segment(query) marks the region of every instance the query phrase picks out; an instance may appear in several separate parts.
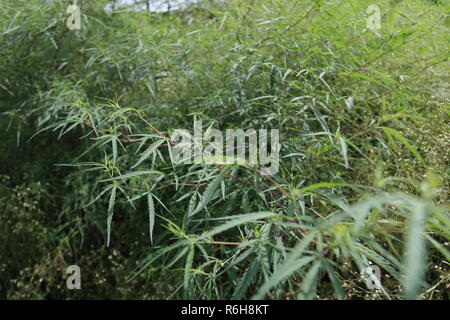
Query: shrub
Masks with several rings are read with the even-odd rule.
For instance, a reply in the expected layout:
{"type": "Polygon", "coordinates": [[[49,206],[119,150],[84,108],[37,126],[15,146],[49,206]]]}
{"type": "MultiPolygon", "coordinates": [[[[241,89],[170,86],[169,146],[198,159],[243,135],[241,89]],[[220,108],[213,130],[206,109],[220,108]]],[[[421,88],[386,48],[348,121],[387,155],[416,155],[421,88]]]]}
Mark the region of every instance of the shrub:
{"type": "Polygon", "coordinates": [[[377,298],[447,298],[449,218],[447,214],[448,164],[435,158],[448,158],[448,140],[421,128],[433,129],[435,122],[443,132],[448,121],[436,122],[436,117],[448,120],[448,87],[446,80],[448,22],[444,6],[427,1],[378,1],[384,12],[381,31],[366,30],[366,5],[359,1],[230,1],[168,14],[137,12],[106,13],[95,1],[82,3],[82,29],[67,29],[66,1],[2,1],[2,16],[0,104],[2,122],[7,128],[0,168],[14,180],[2,185],[1,237],[6,237],[0,280],[9,298],[180,298],[223,299],[266,298],[284,299],[377,298]],[[171,137],[175,129],[189,129],[200,119],[206,129],[279,129],[281,147],[279,173],[269,177],[249,164],[199,163],[190,165],[173,163],[169,150],[178,144],[171,137]],[[64,289],[64,264],[78,264],[87,272],[86,289],[72,294],[64,289]],[[382,287],[374,293],[361,288],[359,273],[374,263],[382,269],[382,287]],[[444,147],[436,153],[426,151],[433,143],[444,147]],[[21,228],[32,236],[25,240],[15,230],[21,228]],[[23,196],[18,189],[33,193],[33,197],[23,196]],[[49,285],[35,283],[45,278],[49,285]]]}

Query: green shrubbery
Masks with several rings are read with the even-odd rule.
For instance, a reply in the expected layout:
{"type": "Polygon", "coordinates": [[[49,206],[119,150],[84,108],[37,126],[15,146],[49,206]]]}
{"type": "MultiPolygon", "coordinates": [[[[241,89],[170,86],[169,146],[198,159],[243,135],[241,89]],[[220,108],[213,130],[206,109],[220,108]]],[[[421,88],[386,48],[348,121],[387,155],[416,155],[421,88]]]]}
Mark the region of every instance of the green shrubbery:
{"type": "Polygon", "coordinates": [[[279,299],[448,298],[449,274],[448,159],[448,8],[431,1],[376,1],[382,10],[381,31],[366,30],[365,1],[231,1],[206,7],[162,14],[138,12],[105,13],[99,5],[85,0],[81,8],[83,15],[81,30],[69,30],[65,24],[67,1],[1,1],[0,37],[0,122],[6,133],[1,142],[0,169],[0,298],[174,298],[217,299],[270,298],[279,299]],[[181,128],[191,131],[195,119],[201,119],[206,129],[264,128],[280,130],[280,170],[275,176],[264,176],[255,168],[244,165],[203,164],[183,165],[172,163],[168,150],[173,130],[181,128]],[[371,262],[382,268],[382,291],[367,290],[359,275],[371,262]],[[65,270],[72,263],[82,267],[82,291],[69,291],[65,286],[65,270]]]}

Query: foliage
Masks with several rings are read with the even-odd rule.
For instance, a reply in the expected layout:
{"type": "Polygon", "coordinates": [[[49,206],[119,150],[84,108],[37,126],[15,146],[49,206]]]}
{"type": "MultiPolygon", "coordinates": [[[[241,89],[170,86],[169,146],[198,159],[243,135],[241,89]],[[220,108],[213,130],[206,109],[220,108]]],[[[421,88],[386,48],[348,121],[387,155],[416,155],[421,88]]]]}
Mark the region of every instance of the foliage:
{"type": "Polygon", "coordinates": [[[237,299],[264,298],[283,299],[448,298],[449,275],[448,156],[448,6],[426,0],[377,1],[383,13],[381,31],[366,29],[366,2],[357,0],[335,1],[229,1],[167,13],[124,11],[107,14],[97,2],[83,1],[81,30],[69,30],[65,24],[67,1],[5,0],[1,1],[0,122],[5,129],[0,158],[0,245],[0,298],[142,298],[237,299]],[[279,174],[264,177],[258,169],[247,165],[201,164],[173,164],[168,150],[176,144],[170,134],[177,128],[191,129],[196,119],[202,119],[205,128],[275,128],[280,130],[281,162],[279,174]],[[372,263],[382,268],[382,290],[366,290],[358,274],[372,263]],[[79,265],[84,275],[82,290],[70,292],[65,288],[64,271],[70,263],[79,265]]]}

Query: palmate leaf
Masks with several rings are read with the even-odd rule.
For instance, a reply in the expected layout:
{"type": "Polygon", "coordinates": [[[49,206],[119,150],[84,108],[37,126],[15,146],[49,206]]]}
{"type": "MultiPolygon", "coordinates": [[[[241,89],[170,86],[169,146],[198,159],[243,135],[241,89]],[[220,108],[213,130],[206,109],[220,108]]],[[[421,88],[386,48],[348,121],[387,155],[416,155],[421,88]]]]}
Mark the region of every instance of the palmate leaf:
{"type": "Polygon", "coordinates": [[[229,167],[225,167],[219,175],[210,183],[209,183],[204,192],[196,208],[190,215],[191,216],[192,216],[198,213],[203,210],[206,206],[212,199],[216,191],[218,190],[225,175],[229,169],[229,167]]]}
{"type": "MultiPolygon", "coordinates": [[[[366,217],[373,208],[379,208],[385,203],[391,203],[408,208],[409,227],[405,243],[405,252],[404,271],[406,277],[403,282],[405,290],[405,297],[408,299],[418,299],[423,280],[425,269],[425,238],[424,234],[426,219],[426,203],[413,197],[401,194],[395,194],[387,196],[381,196],[367,199],[355,205],[347,210],[348,214],[356,219],[353,228],[353,232],[358,232],[363,225],[366,217]]],[[[364,256],[374,261],[388,271],[398,279],[401,280],[400,276],[389,262],[371,250],[357,243],[353,248],[355,252],[358,251],[364,256]]],[[[358,256],[354,254],[356,260],[358,256]]]]}
{"type": "Polygon", "coordinates": [[[363,256],[369,259],[374,262],[388,272],[395,278],[400,281],[401,280],[401,276],[392,264],[385,258],[369,248],[366,247],[359,243],[356,242],[352,245],[354,245],[355,250],[363,256]]]}
{"type": "Polygon", "coordinates": [[[322,265],[322,261],[318,260],[312,266],[308,271],[303,279],[301,290],[298,295],[298,299],[305,300],[311,300],[315,298],[316,297],[317,285],[318,279],[320,274],[320,270],[322,265]]]}
{"type": "Polygon", "coordinates": [[[163,256],[168,253],[181,247],[190,245],[192,241],[188,240],[183,240],[176,242],[168,246],[163,247],[156,251],[148,255],[144,260],[140,262],[138,266],[135,270],[130,276],[127,280],[127,281],[131,281],[137,277],[140,274],[149,266],[155,261],[163,256]]]}
{"type": "MultiPolygon", "coordinates": [[[[440,83],[421,86],[418,76],[442,80],[440,61],[446,57],[444,35],[436,37],[442,27],[442,10],[431,1],[409,0],[415,4],[385,7],[389,19],[399,12],[400,24],[384,24],[383,34],[366,32],[363,39],[333,27],[338,20],[360,23],[361,1],[349,1],[350,10],[334,10],[342,7],[338,0],[326,2],[329,13],[313,3],[310,16],[307,1],[255,1],[252,12],[244,5],[212,7],[218,28],[204,28],[203,14],[194,14],[186,32],[179,29],[178,15],[151,14],[154,18],[128,38],[125,26],[138,19],[148,20],[148,14],[115,15],[113,21],[89,2],[119,2],[112,0],[83,1],[87,25],[80,31],[68,32],[56,27],[60,21],[61,1],[28,0],[25,7],[16,5],[17,0],[0,0],[0,7],[6,18],[2,19],[2,49],[7,57],[0,65],[3,74],[0,89],[4,94],[2,105],[23,139],[32,134],[34,119],[40,127],[56,121],[41,140],[17,150],[22,156],[32,155],[36,163],[16,166],[27,174],[25,185],[44,177],[47,160],[60,159],[74,163],[81,159],[93,162],[60,168],[58,184],[41,190],[54,196],[55,205],[42,201],[50,217],[64,226],[53,239],[69,237],[75,251],[79,234],[90,242],[86,229],[95,224],[108,244],[118,240],[111,221],[121,213],[134,218],[121,221],[119,233],[130,232],[134,243],[121,243],[122,251],[136,253],[128,256],[123,271],[144,271],[125,295],[167,298],[168,289],[176,298],[185,297],[226,299],[246,297],[249,288],[261,281],[263,297],[284,297],[303,284],[299,298],[313,298],[316,294],[327,298],[333,291],[337,298],[345,298],[340,281],[347,271],[358,273],[360,266],[368,260],[387,270],[394,269],[400,276],[383,281],[394,298],[401,298],[398,288],[406,273],[413,279],[424,278],[420,267],[414,271],[414,261],[423,261],[424,255],[413,258],[414,235],[418,232],[430,246],[433,262],[441,266],[449,256],[445,243],[450,229],[445,217],[433,216],[405,238],[406,246],[401,240],[416,203],[391,197],[354,207],[353,203],[381,191],[390,196],[398,188],[420,193],[419,184],[405,166],[395,167],[398,157],[387,150],[386,141],[403,150],[406,158],[415,159],[413,144],[400,128],[416,131],[418,140],[441,149],[438,123],[428,123],[446,114],[440,83]],[[170,155],[158,143],[175,128],[191,126],[190,117],[201,118],[221,130],[243,128],[280,127],[285,155],[278,175],[271,180],[243,164],[232,165],[234,172],[216,180],[225,163],[216,157],[204,158],[203,164],[185,165],[166,162],[170,155]],[[388,164],[387,172],[404,178],[374,187],[342,184],[372,181],[370,169],[364,163],[374,164],[379,159],[388,164]],[[77,212],[87,201],[95,204],[82,209],[86,217],[69,225],[65,221],[72,216],[61,212],[77,212]],[[140,235],[136,223],[148,229],[150,240],[137,250],[134,242],[140,235]],[[350,257],[346,244],[347,239],[361,263],[342,264],[350,257]],[[402,61],[402,56],[412,53],[411,48],[427,60],[402,61]],[[406,21],[413,12],[427,12],[411,25],[406,21]],[[366,42],[393,33],[376,46],[366,42]],[[269,38],[242,37],[254,31],[269,38]],[[223,45],[208,56],[213,41],[223,45]],[[41,76],[40,60],[48,71],[48,76],[41,76]],[[236,37],[229,33],[237,27],[241,32],[236,37]],[[96,27],[98,32],[88,33],[85,27],[96,27]],[[52,137],[65,137],[54,146],[52,137]],[[403,248],[413,253],[402,259],[403,248]],[[409,29],[417,35],[417,39],[408,38],[409,29]],[[213,219],[241,213],[249,213],[223,219],[213,219]],[[102,205],[103,214],[98,223],[98,210],[102,205]],[[143,258],[139,267],[131,260],[143,258]],[[107,28],[104,19],[117,27],[107,28]],[[151,114],[152,124],[146,122],[147,114],[151,114]],[[161,288],[154,293],[148,287],[161,288]],[[149,55],[156,58],[148,64],[149,55]],[[320,28],[322,37],[315,36],[320,28]]],[[[437,269],[430,268],[426,278],[434,282],[426,297],[442,298],[446,293],[437,269]]],[[[7,159],[14,152],[15,143],[5,147],[6,172],[15,173],[14,162],[7,159]]],[[[0,176],[0,208],[10,201],[0,176]]],[[[409,284],[412,298],[420,295],[421,280],[409,284]]],[[[441,201],[443,188],[431,194],[427,201],[441,201]]],[[[352,290],[357,278],[344,284],[352,294],[362,290],[352,290]]],[[[446,158],[437,152],[436,160],[440,163],[446,158]]],[[[380,167],[379,175],[382,179],[385,171],[380,167]]],[[[12,143],[15,137],[7,132],[12,143]]]]}
{"type": "Polygon", "coordinates": [[[122,175],[117,176],[112,178],[107,179],[99,180],[99,182],[104,182],[116,180],[125,180],[134,177],[144,175],[161,175],[162,173],[158,171],[154,170],[148,170],[144,171],[138,171],[132,172],[122,175]]]}
{"type": "Polygon", "coordinates": [[[197,238],[196,241],[200,241],[208,238],[232,228],[240,225],[252,222],[256,222],[256,221],[271,217],[277,217],[277,216],[281,217],[282,216],[272,212],[260,212],[256,213],[252,213],[229,217],[231,220],[219,226],[197,238]]]}
{"type": "Polygon", "coordinates": [[[197,198],[197,194],[198,193],[194,192],[191,197],[189,201],[187,216],[190,217],[191,217],[195,209],[196,202],[197,198]]]}
{"type": "Polygon", "coordinates": [[[230,262],[223,270],[219,275],[225,274],[227,272],[235,266],[241,262],[242,262],[248,258],[249,256],[255,252],[256,252],[257,248],[256,246],[252,246],[252,247],[243,253],[239,255],[236,259],[230,262]]]}
{"type": "Polygon", "coordinates": [[[260,269],[259,267],[258,260],[255,259],[246,270],[241,278],[238,282],[236,286],[235,290],[231,299],[234,300],[239,300],[245,297],[246,293],[252,282],[255,278],[257,274],[260,269]]]}
{"type": "Polygon", "coordinates": [[[158,140],[155,142],[144,151],[139,159],[131,168],[132,169],[136,167],[149,157],[149,155],[153,153],[165,140],[163,139],[159,140],[158,140]]]}
{"type": "Polygon", "coordinates": [[[185,265],[184,276],[184,298],[187,299],[191,299],[193,290],[192,287],[192,268],[195,250],[195,245],[191,245],[189,251],[186,261],[185,265]]]}
{"type": "Polygon", "coordinates": [[[87,207],[93,204],[94,203],[104,195],[102,194],[104,194],[112,188],[115,186],[111,185],[110,185],[106,187],[92,200],[92,201],[87,204],[83,206],[83,208],[87,207]]]}
{"type": "Polygon", "coordinates": [[[337,275],[336,276],[336,271],[334,270],[332,266],[329,262],[325,260],[323,264],[323,266],[327,273],[333,287],[335,294],[336,298],[340,300],[344,300],[345,298],[345,292],[342,286],[342,284],[337,275]]]}
{"type": "Polygon", "coordinates": [[[322,188],[326,188],[345,187],[349,187],[353,185],[347,183],[329,182],[322,182],[316,184],[310,185],[301,189],[300,191],[303,193],[313,190],[322,188]]]}
{"type": "Polygon", "coordinates": [[[165,264],[166,269],[167,268],[170,268],[178,261],[186,255],[190,249],[190,246],[186,246],[181,248],[180,248],[172,259],[165,264]]]}
{"type": "Polygon", "coordinates": [[[316,259],[315,256],[308,255],[304,255],[305,251],[309,245],[316,235],[316,232],[311,232],[305,236],[288,255],[282,264],[278,266],[276,270],[271,276],[258,291],[256,295],[251,299],[263,299],[270,289],[271,289],[286,279],[294,273],[302,268],[316,259]]]}
{"type": "Polygon", "coordinates": [[[307,256],[297,259],[291,259],[289,265],[285,263],[281,266],[277,268],[277,270],[271,277],[259,290],[256,296],[251,299],[259,300],[263,299],[269,290],[279,284],[290,276],[294,273],[300,270],[305,266],[315,260],[315,256],[307,256]]]}

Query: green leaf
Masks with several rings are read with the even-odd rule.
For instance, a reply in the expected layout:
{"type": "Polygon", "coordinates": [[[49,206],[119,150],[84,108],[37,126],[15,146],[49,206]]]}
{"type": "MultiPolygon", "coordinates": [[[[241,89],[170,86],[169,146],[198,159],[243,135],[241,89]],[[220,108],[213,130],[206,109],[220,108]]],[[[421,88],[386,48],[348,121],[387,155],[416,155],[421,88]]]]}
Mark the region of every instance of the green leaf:
{"type": "Polygon", "coordinates": [[[184,273],[184,286],[183,284],[184,290],[184,299],[190,299],[192,296],[192,282],[191,277],[192,279],[192,269],[193,261],[195,250],[195,246],[191,245],[186,261],[184,273]]]}
{"type": "Polygon", "coordinates": [[[206,206],[212,199],[215,193],[218,189],[221,184],[222,179],[223,180],[224,176],[228,170],[229,167],[225,167],[222,171],[213,181],[209,183],[204,192],[197,206],[197,207],[191,215],[192,216],[198,213],[203,210],[206,206]]]}
{"type": "Polygon", "coordinates": [[[307,256],[301,257],[315,236],[315,232],[311,232],[304,237],[288,255],[284,262],[279,266],[277,268],[271,276],[258,291],[258,293],[251,299],[257,299],[255,300],[263,299],[269,290],[283,281],[304,266],[308,264],[317,258],[313,256],[307,256]]]}
{"type": "Polygon", "coordinates": [[[131,168],[132,169],[136,167],[140,164],[145,160],[147,159],[149,155],[155,151],[165,140],[162,139],[155,142],[144,151],[139,159],[131,168]]]}
{"type": "Polygon", "coordinates": [[[345,292],[342,286],[342,284],[338,277],[337,277],[336,273],[330,263],[329,263],[325,261],[324,263],[324,267],[327,272],[328,275],[332,285],[337,299],[342,300],[346,299],[345,298],[345,292]]]}
{"type": "Polygon", "coordinates": [[[137,171],[114,177],[113,178],[100,180],[99,182],[105,182],[115,180],[124,180],[132,177],[149,174],[155,175],[159,175],[163,173],[160,172],[155,170],[149,170],[145,171],[137,171]]]}
{"type": "Polygon", "coordinates": [[[275,213],[269,212],[259,212],[257,213],[252,213],[241,215],[230,217],[232,220],[221,225],[206,233],[198,238],[197,237],[197,241],[208,238],[232,228],[246,223],[253,222],[270,217],[280,216],[275,213]]]}
{"type": "Polygon", "coordinates": [[[301,189],[300,191],[304,193],[311,190],[323,188],[330,188],[339,187],[352,186],[351,184],[343,183],[324,182],[320,183],[318,183],[316,184],[310,185],[301,189]]]}
{"type": "Polygon", "coordinates": [[[380,255],[376,252],[366,247],[360,243],[354,243],[354,247],[356,250],[358,252],[369,259],[374,262],[388,272],[395,278],[398,280],[402,280],[400,275],[393,265],[386,259],[380,255]]]}
{"type": "Polygon", "coordinates": [[[234,300],[239,300],[243,298],[245,298],[246,293],[252,282],[255,278],[258,272],[259,268],[258,260],[253,260],[252,262],[236,285],[235,290],[231,299],[234,300]]]}
{"type": "Polygon", "coordinates": [[[391,128],[387,127],[382,127],[383,131],[390,137],[394,137],[402,143],[409,151],[415,155],[417,159],[421,161],[423,163],[424,161],[422,157],[419,153],[407,140],[404,136],[403,136],[397,131],[391,128]]]}
{"type": "Polygon", "coordinates": [[[187,217],[191,217],[193,212],[194,212],[195,206],[196,204],[197,194],[198,193],[194,192],[189,201],[187,217]]]}
{"type": "Polygon", "coordinates": [[[219,275],[225,274],[227,272],[235,266],[241,262],[242,262],[248,258],[251,254],[255,253],[255,252],[257,248],[258,247],[254,246],[252,247],[243,253],[241,254],[235,259],[228,264],[219,275]]]}
{"type": "Polygon", "coordinates": [[[425,236],[430,243],[444,256],[447,261],[450,261],[450,252],[438,242],[430,236],[427,234],[425,234],[425,236]]]}
{"type": "Polygon", "coordinates": [[[316,295],[318,278],[319,277],[322,261],[321,262],[320,260],[315,262],[304,277],[300,293],[298,294],[298,298],[304,300],[310,300],[315,299],[316,295]]]}
{"type": "Polygon", "coordinates": [[[148,267],[155,261],[167,253],[176,249],[183,246],[189,245],[192,242],[189,240],[182,240],[177,242],[176,242],[168,246],[166,246],[148,255],[144,260],[140,262],[137,268],[133,273],[127,280],[127,281],[131,281],[134,279],[148,267]]]}
{"type": "MultiPolygon", "coordinates": [[[[331,132],[326,122],[324,117],[321,113],[315,106],[315,102],[313,99],[313,104],[310,106],[314,113],[317,119],[321,125],[324,130],[329,134],[331,132]]],[[[329,137],[331,141],[332,142],[333,142],[331,137],[329,137]]]]}

